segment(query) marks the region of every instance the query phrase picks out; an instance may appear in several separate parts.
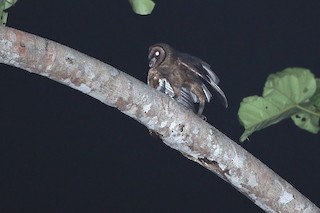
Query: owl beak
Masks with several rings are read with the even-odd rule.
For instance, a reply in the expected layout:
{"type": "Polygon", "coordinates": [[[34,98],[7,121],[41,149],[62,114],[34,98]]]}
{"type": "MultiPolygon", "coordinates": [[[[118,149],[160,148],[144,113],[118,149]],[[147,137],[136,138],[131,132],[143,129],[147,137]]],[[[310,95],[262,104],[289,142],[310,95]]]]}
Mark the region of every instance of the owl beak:
{"type": "Polygon", "coordinates": [[[149,62],[149,68],[155,67],[154,66],[156,62],[156,58],[154,57],[150,59],[149,62]]]}

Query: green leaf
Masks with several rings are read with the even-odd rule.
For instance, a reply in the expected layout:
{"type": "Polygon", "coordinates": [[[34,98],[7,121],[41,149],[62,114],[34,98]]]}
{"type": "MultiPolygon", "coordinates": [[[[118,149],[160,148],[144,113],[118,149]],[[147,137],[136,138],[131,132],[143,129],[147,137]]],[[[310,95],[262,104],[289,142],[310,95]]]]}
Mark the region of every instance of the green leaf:
{"type": "Polygon", "coordinates": [[[310,99],[316,91],[316,81],[313,75],[309,70],[302,68],[288,68],[275,74],[271,74],[266,81],[263,93],[263,97],[255,96],[244,98],[240,105],[238,116],[241,124],[244,126],[245,130],[239,140],[243,141],[254,132],[276,123],[297,113],[304,109],[302,106],[310,105],[310,99]]]}
{"type": "Polygon", "coordinates": [[[146,15],[151,14],[152,10],[154,9],[155,3],[151,0],[129,0],[130,3],[134,12],[140,15],[146,15]]]}
{"type": "Polygon", "coordinates": [[[315,93],[316,87],[316,82],[314,76],[308,69],[300,68],[288,68],[284,70],[275,74],[271,74],[268,78],[263,91],[263,97],[270,95],[273,97],[282,97],[286,98],[286,101],[290,101],[296,104],[300,103],[309,98],[315,93]]]}
{"type": "MultiPolygon", "coordinates": [[[[291,117],[295,124],[302,129],[303,129],[312,133],[316,134],[320,131],[320,127],[319,120],[320,122],[320,117],[313,114],[309,113],[305,111],[300,111],[300,112],[292,116],[291,117]]],[[[315,111],[315,107],[314,106],[310,106],[309,105],[308,110],[313,111],[315,111]]]]}
{"type": "Polygon", "coordinates": [[[9,8],[14,5],[17,1],[18,0],[0,0],[0,25],[5,25],[7,21],[8,15],[8,13],[3,10],[5,10],[9,8]]]}
{"type": "Polygon", "coordinates": [[[249,96],[251,97],[244,98],[240,105],[238,114],[240,121],[240,123],[244,126],[245,130],[243,134],[241,135],[240,139],[242,142],[250,136],[254,132],[262,129],[273,124],[277,123],[282,120],[289,117],[294,114],[298,111],[293,105],[288,105],[289,102],[284,102],[280,98],[276,105],[272,102],[276,100],[270,100],[270,98],[266,98],[258,96],[249,96]]]}
{"type": "Polygon", "coordinates": [[[310,100],[318,111],[320,111],[320,79],[316,79],[316,83],[317,87],[315,94],[312,96],[310,100]]]}

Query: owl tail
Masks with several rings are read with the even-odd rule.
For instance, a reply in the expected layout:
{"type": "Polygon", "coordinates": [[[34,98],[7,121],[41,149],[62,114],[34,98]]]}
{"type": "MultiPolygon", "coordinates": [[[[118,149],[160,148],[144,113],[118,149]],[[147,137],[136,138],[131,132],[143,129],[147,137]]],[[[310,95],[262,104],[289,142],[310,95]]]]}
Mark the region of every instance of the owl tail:
{"type": "MultiPolygon", "coordinates": [[[[227,98],[226,97],[224,93],[216,83],[212,82],[211,81],[210,86],[211,90],[215,90],[214,91],[218,96],[224,107],[227,108],[228,106],[227,98]]],[[[211,101],[212,95],[208,88],[207,88],[205,84],[202,84],[202,90],[204,93],[206,97],[206,101],[209,102],[211,101]]]]}
{"type": "Polygon", "coordinates": [[[210,85],[214,90],[218,96],[224,107],[227,108],[228,106],[228,102],[226,97],[224,93],[220,88],[218,85],[213,82],[210,82],[210,85]]]}

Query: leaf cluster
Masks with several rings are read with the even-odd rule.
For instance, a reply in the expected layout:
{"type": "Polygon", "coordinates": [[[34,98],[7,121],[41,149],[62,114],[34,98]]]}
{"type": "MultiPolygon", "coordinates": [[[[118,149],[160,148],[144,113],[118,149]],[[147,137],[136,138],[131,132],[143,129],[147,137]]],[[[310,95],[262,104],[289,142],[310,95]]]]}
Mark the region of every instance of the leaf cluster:
{"type": "Polygon", "coordinates": [[[279,73],[272,74],[268,77],[264,87],[262,96],[252,96],[244,98],[240,105],[238,116],[241,124],[244,126],[245,130],[239,139],[243,142],[250,135],[254,132],[279,122],[284,119],[291,117],[294,123],[300,128],[315,134],[320,131],[320,127],[319,123],[320,117],[320,79],[316,79],[309,69],[302,68],[287,68],[279,73]]]}

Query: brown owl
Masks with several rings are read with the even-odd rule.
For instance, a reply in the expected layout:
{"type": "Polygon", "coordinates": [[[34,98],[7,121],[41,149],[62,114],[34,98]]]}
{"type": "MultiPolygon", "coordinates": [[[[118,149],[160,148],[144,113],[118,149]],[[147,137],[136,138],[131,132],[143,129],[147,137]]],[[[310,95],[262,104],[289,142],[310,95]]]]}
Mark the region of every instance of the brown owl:
{"type": "Polygon", "coordinates": [[[200,59],[185,53],[181,53],[164,43],[153,44],[149,49],[149,53],[148,57],[149,63],[149,69],[147,81],[150,86],[168,95],[187,108],[192,110],[201,117],[205,106],[205,102],[210,102],[212,95],[209,88],[217,93],[226,108],[228,105],[227,100],[225,95],[218,85],[219,79],[214,72],[210,69],[210,65],[200,59]]]}

